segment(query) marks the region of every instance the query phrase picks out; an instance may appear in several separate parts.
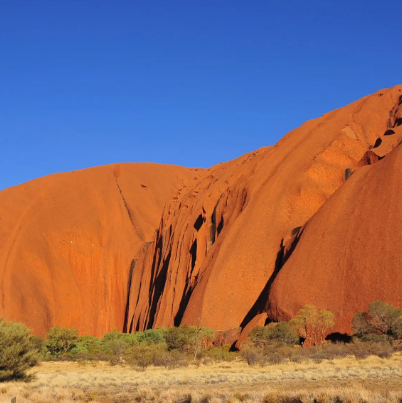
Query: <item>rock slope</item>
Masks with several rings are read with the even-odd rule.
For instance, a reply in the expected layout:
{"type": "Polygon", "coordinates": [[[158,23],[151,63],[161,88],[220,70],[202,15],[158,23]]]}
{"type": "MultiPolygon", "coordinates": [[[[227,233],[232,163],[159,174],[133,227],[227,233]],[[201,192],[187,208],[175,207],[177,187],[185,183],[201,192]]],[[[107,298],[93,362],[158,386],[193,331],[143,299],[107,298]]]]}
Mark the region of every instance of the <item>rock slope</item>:
{"type": "MultiPolygon", "coordinates": [[[[279,319],[289,319],[299,307],[307,301],[317,306],[326,307],[336,314],[337,320],[336,328],[338,332],[347,333],[351,332],[351,319],[358,310],[366,310],[369,303],[375,300],[381,300],[402,307],[401,285],[402,281],[401,259],[402,241],[401,233],[402,223],[401,201],[402,197],[402,146],[398,146],[380,161],[373,165],[365,166],[357,169],[344,185],[334,194],[303,228],[303,233],[296,248],[274,281],[266,308],[270,316],[279,319]]],[[[399,144],[402,139],[402,128],[396,128],[393,135],[399,144]]]]}
{"type": "Polygon", "coordinates": [[[337,315],[336,331],[350,332],[350,320],[355,311],[379,298],[402,307],[399,289],[400,218],[398,209],[401,186],[398,160],[402,135],[402,85],[380,91],[304,124],[286,135],[275,146],[263,148],[234,160],[203,170],[151,164],[121,164],[50,176],[0,192],[0,314],[26,323],[41,335],[52,325],[76,326],[84,333],[100,335],[115,328],[129,332],[151,328],[198,323],[221,331],[219,338],[230,340],[243,339],[252,326],[271,320],[289,319],[306,303],[333,310],[337,315]]]}
{"type": "Polygon", "coordinates": [[[192,183],[197,172],[185,168],[152,164],[119,164],[48,176],[0,192],[0,315],[10,319],[22,321],[42,335],[53,325],[74,326],[82,332],[101,336],[114,328],[122,329],[127,301],[127,284],[132,257],[143,243],[151,240],[158,223],[164,204],[174,198],[177,190],[192,183]]]}
{"type": "MultiPolygon", "coordinates": [[[[305,303],[314,302],[325,307],[330,299],[338,299],[327,287],[327,299],[310,298],[311,294],[296,293],[294,301],[292,295],[302,280],[293,273],[301,269],[296,258],[292,258],[293,270],[284,280],[276,279],[303,236],[303,227],[345,182],[359,167],[381,160],[398,142],[398,136],[389,132],[400,123],[400,100],[402,87],[398,86],[391,89],[379,91],[347,106],[310,121],[283,137],[275,146],[261,149],[233,161],[210,168],[207,176],[165,208],[160,224],[153,241],[145,246],[136,258],[131,284],[130,301],[126,322],[128,332],[147,328],[199,323],[220,330],[234,329],[246,326],[255,316],[267,311],[271,321],[291,316],[305,303]],[[273,288],[275,292],[275,303],[271,302],[273,288]]],[[[345,324],[351,315],[343,308],[336,311],[341,317],[339,323],[345,324]]],[[[309,248],[305,248],[304,259],[299,264],[308,265],[309,248]]],[[[383,294],[371,292],[367,299],[378,299],[383,294]]],[[[344,278],[339,287],[346,286],[351,278],[344,278]]],[[[310,270],[323,270],[319,263],[310,270]]],[[[368,301],[362,297],[360,307],[368,301]]],[[[379,242],[383,242],[376,234],[372,235],[379,242]]],[[[346,222],[353,217],[343,217],[346,222]]],[[[360,220],[356,225],[364,225],[360,220]]]]}

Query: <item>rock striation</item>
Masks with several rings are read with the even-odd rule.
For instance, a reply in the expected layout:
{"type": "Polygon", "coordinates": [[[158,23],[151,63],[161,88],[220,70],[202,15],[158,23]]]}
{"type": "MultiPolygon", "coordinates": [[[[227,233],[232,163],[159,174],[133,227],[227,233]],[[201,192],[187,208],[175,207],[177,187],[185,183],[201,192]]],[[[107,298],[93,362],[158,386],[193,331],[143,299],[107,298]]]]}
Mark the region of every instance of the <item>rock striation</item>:
{"type": "MultiPolygon", "coordinates": [[[[310,285],[292,272],[285,280],[283,270],[292,263],[293,271],[301,273],[300,263],[307,266],[310,253],[306,248],[304,260],[300,262],[293,257],[304,237],[305,225],[332,197],[362,166],[376,163],[395,148],[402,138],[395,129],[400,123],[401,85],[388,90],[383,90],[304,124],[281,139],[275,146],[261,149],[233,161],[210,168],[207,176],[165,208],[160,224],[153,241],[145,246],[137,257],[131,284],[130,300],[127,318],[127,331],[135,331],[147,328],[199,323],[220,330],[243,328],[258,315],[268,311],[268,321],[289,318],[305,303],[314,302],[321,307],[329,307],[328,300],[338,298],[327,289],[327,299],[312,299],[310,294],[296,293],[295,289],[310,285]]],[[[367,298],[358,299],[361,303],[350,307],[349,312],[383,295],[371,291],[367,298]]],[[[342,329],[351,316],[343,305],[337,312],[342,329]]],[[[322,241],[312,234],[312,241],[318,244],[322,241]]],[[[317,265],[314,270],[324,270],[317,265]]],[[[363,226],[361,219],[356,225],[363,226]]]]}
{"type": "Polygon", "coordinates": [[[402,85],[385,89],[308,122],[287,134],[275,146],[262,148],[239,158],[204,170],[152,164],[121,164],[50,176],[0,192],[0,314],[26,323],[41,335],[52,325],[76,326],[84,333],[100,335],[115,328],[128,332],[160,327],[201,324],[218,330],[220,342],[238,340],[238,347],[253,325],[289,319],[306,303],[333,310],[337,316],[336,332],[350,332],[350,319],[354,313],[378,298],[402,307],[399,284],[400,216],[398,209],[402,188],[400,165],[402,133],[402,85]]]}
{"type": "Polygon", "coordinates": [[[38,334],[43,335],[52,325],[71,326],[79,328],[81,332],[100,336],[115,328],[122,329],[127,301],[127,283],[133,255],[142,247],[143,243],[151,240],[165,203],[174,198],[178,189],[193,183],[195,170],[179,167],[150,164],[118,164],[53,175],[35,180],[0,192],[0,315],[10,319],[24,322],[38,334]]]}

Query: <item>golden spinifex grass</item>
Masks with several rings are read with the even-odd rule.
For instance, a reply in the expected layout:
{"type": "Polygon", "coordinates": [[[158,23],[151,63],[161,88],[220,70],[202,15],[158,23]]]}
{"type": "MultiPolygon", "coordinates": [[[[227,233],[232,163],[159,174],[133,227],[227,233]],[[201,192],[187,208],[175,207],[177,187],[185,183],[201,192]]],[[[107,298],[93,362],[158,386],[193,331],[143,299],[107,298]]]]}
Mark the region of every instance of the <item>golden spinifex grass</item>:
{"type": "Polygon", "coordinates": [[[47,362],[32,370],[35,379],[29,383],[13,382],[0,384],[0,402],[10,402],[11,397],[17,396],[18,403],[91,402],[113,403],[118,402],[165,402],[170,403],[183,402],[213,403],[224,402],[228,403],[249,402],[311,402],[315,400],[322,403],[337,402],[385,402],[399,402],[402,397],[402,355],[398,353],[387,359],[371,356],[363,360],[357,360],[351,357],[318,363],[312,361],[301,363],[286,363],[264,367],[248,365],[241,361],[217,363],[170,370],[152,367],[144,371],[138,371],[130,367],[111,366],[106,363],[47,362]]]}

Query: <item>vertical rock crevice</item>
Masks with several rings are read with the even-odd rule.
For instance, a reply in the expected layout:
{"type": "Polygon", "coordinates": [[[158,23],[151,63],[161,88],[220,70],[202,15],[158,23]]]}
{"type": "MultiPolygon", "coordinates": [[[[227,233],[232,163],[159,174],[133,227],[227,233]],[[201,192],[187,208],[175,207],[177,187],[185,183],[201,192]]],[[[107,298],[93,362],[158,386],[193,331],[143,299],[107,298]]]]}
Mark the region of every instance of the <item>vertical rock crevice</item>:
{"type": "MultiPolygon", "coordinates": [[[[129,275],[127,285],[127,297],[126,301],[125,314],[123,328],[123,332],[127,334],[128,329],[127,329],[129,313],[130,298],[132,281],[135,266],[136,262],[136,259],[133,259],[130,266],[129,275]]],[[[132,325],[133,324],[131,324],[130,329],[132,325]]]]}
{"type": "Polygon", "coordinates": [[[275,263],[275,267],[264,288],[250,310],[245,317],[240,325],[242,329],[257,315],[267,310],[267,306],[272,285],[281,270],[294,251],[304,230],[304,227],[297,227],[292,230],[290,238],[286,239],[287,238],[282,239],[280,244],[275,263]]]}
{"type": "Polygon", "coordinates": [[[155,319],[158,306],[164,290],[166,282],[168,269],[171,257],[171,250],[163,262],[162,267],[155,280],[153,284],[153,289],[151,294],[150,292],[150,298],[152,295],[152,299],[150,301],[150,306],[149,317],[147,325],[147,328],[152,328],[154,324],[155,319]]]}
{"type": "Polygon", "coordinates": [[[133,225],[134,229],[138,236],[142,241],[145,241],[145,237],[143,232],[135,222],[135,218],[133,213],[130,207],[125,198],[121,188],[118,182],[117,177],[116,180],[116,184],[119,191],[126,210],[128,214],[130,221],[133,225]]]}

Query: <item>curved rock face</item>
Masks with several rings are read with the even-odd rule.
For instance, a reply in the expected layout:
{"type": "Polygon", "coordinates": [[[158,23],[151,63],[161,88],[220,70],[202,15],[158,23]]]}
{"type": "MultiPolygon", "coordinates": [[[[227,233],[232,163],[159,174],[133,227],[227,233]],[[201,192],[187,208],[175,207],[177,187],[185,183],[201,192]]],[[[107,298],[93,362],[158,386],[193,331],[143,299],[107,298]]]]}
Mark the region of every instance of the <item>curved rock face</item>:
{"type": "MultiPolygon", "coordinates": [[[[307,301],[312,304],[329,309],[335,313],[337,318],[336,331],[348,333],[351,331],[351,319],[358,310],[366,310],[370,302],[380,300],[402,307],[402,295],[401,291],[402,277],[400,253],[402,249],[402,212],[401,208],[402,192],[402,146],[399,145],[375,165],[359,168],[351,177],[325,204],[306,225],[298,245],[274,281],[267,305],[269,316],[278,320],[289,319],[307,301]]],[[[402,128],[398,128],[393,135],[402,139],[402,128]]]]}
{"type": "Polygon", "coordinates": [[[152,164],[117,164],[44,177],[0,192],[0,315],[10,319],[24,322],[38,334],[42,335],[53,325],[78,327],[82,332],[101,336],[116,327],[122,330],[127,299],[127,284],[131,261],[144,242],[151,240],[159,221],[164,204],[174,198],[177,190],[194,182],[195,171],[190,169],[152,164]]]}
{"type": "MultiPolygon", "coordinates": [[[[303,226],[350,177],[359,166],[376,162],[396,145],[386,145],[394,136],[385,133],[398,123],[402,87],[398,86],[388,90],[382,90],[345,107],[329,113],[320,118],[307,122],[281,139],[274,147],[264,148],[233,161],[210,168],[206,177],[168,206],[165,210],[153,243],[149,244],[138,254],[132,278],[129,309],[127,313],[127,330],[132,331],[155,327],[197,323],[221,330],[246,326],[252,318],[269,308],[272,320],[285,316],[302,304],[314,302],[302,295],[290,309],[281,311],[281,301],[278,296],[275,309],[268,307],[274,284],[276,292],[292,301],[292,295],[287,293],[287,281],[278,282],[277,277],[303,237],[303,226]],[[379,136],[383,138],[381,147],[375,144],[379,136]],[[369,150],[378,156],[365,155],[369,150]]],[[[294,258],[295,270],[299,265],[294,258]]],[[[328,298],[338,298],[330,293],[328,298]]]]}
{"type": "Polygon", "coordinates": [[[399,242],[398,232],[399,158],[402,134],[402,85],[374,94],[308,122],[285,136],[273,147],[262,148],[232,161],[203,170],[151,164],[122,164],[50,176],[0,192],[0,315],[25,322],[41,335],[53,324],[79,327],[83,333],[101,335],[114,328],[129,332],[151,328],[197,323],[219,330],[231,340],[243,328],[240,343],[254,324],[270,320],[288,319],[307,303],[334,310],[338,317],[337,331],[349,331],[351,315],[377,298],[402,306],[398,292],[399,242]]]}

